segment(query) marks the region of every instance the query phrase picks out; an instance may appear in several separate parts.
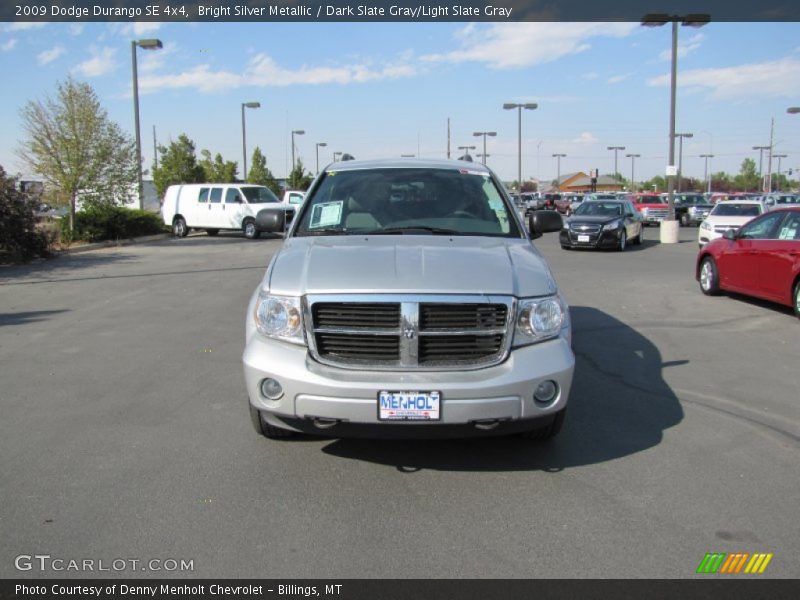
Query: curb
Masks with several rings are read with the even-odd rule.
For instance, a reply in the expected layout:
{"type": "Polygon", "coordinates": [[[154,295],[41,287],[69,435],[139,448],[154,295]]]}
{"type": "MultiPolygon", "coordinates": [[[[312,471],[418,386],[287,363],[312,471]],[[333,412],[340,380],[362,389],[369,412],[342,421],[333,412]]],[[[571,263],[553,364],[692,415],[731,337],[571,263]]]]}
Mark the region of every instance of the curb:
{"type": "Polygon", "coordinates": [[[169,239],[173,235],[170,233],[159,234],[122,240],[112,240],[101,242],[85,244],[80,246],[66,248],[59,251],[59,253],[63,253],[70,254],[86,252],[108,248],[125,246],[169,239]]]}

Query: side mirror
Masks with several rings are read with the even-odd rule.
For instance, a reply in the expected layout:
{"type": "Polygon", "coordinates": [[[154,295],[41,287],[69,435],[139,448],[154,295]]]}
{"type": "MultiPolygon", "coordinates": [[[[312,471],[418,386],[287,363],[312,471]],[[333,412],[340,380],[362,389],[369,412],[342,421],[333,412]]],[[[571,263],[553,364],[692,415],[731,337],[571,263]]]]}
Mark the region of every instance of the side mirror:
{"type": "Polygon", "coordinates": [[[541,238],[543,234],[549,232],[556,232],[561,230],[563,226],[563,220],[560,213],[556,211],[536,211],[529,216],[528,225],[530,233],[531,239],[541,238]]]}
{"type": "Polygon", "coordinates": [[[731,228],[732,229],[729,229],[724,232],[722,237],[727,240],[733,241],[737,239],[737,237],[736,230],[731,228]]]}
{"type": "Polygon", "coordinates": [[[274,233],[279,233],[284,231],[285,227],[285,211],[281,210],[267,209],[263,209],[256,214],[256,225],[259,231],[274,233]]]}

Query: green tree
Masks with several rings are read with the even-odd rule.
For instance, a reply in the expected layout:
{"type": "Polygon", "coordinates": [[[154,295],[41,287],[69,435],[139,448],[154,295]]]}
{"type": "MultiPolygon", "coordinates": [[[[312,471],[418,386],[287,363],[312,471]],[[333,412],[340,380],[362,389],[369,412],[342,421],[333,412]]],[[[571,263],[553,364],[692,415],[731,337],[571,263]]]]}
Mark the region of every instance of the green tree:
{"type": "Polygon", "coordinates": [[[756,164],[754,160],[750,158],[745,158],[741,165],[739,174],[734,177],[733,181],[734,187],[742,191],[757,191],[760,187],[760,178],[756,169],[756,164]]]}
{"type": "Polygon", "coordinates": [[[733,184],[730,177],[727,173],[721,171],[715,174],[712,174],[711,179],[711,189],[715,192],[730,192],[733,188],[733,184]]]}
{"type": "Polygon", "coordinates": [[[111,121],[91,85],[69,79],[58,84],[55,97],[47,97],[42,101],[30,101],[20,110],[26,136],[17,152],[33,171],[41,175],[47,185],[69,197],[69,224],[73,227],[76,202],[79,192],[89,192],[100,203],[115,204],[129,200],[136,193],[137,161],[134,141],[115,122],[111,121]]]}
{"type": "Polygon", "coordinates": [[[161,156],[158,167],[153,169],[153,176],[158,195],[162,199],[168,186],[176,184],[191,183],[202,183],[206,181],[204,169],[197,162],[195,152],[195,143],[185,134],[181,134],[176,141],[171,141],[168,147],[159,146],[158,150],[161,156]]]}
{"type": "Polygon", "coordinates": [[[313,178],[312,174],[310,172],[306,172],[303,164],[302,159],[298,159],[294,168],[290,173],[287,182],[289,189],[300,190],[307,190],[310,185],[313,178]]]}
{"type": "Polygon", "coordinates": [[[6,257],[14,261],[24,261],[37,256],[45,256],[47,252],[47,241],[45,237],[36,227],[35,209],[37,201],[18,190],[16,179],[7,176],[5,170],[0,165],[0,261],[6,257]]]}
{"type": "Polygon", "coordinates": [[[255,147],[252,155],[251,166],[247,175],[247,182],[256,185],[262,185],[267,187],[279,196],[281,191],[276,179],[271,171],[266,165],[266,159],[259,147],[255,147]]]}
{"type": "Polygon", "coordinates": [[[238,168],[238,163],[234,161],[226,161],[219,152],[213,159],[209,150],[203,149],[201,153],[202,158],[199,163],[205,174],[206,181],[214,183],[231,183],[237,181],[236,175],[238,168]]]}

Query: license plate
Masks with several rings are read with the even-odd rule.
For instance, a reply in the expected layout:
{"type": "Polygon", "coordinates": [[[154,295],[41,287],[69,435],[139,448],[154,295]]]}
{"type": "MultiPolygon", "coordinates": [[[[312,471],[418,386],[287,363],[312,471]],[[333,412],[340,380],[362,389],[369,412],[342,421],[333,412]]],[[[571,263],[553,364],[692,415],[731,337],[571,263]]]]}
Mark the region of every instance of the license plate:
{"type": "Polygon", "coordinates": [[[378,419],[382,421],[397,420],[440,420],[440,393],[436,391],[380,391],[378,395],[378,419]]]}
{"type": "Polygon", "coordinates": [[[590,242],[590,236],[588,235],[578,235],[578,242],[586,242],[586,243],[590,242]]]}

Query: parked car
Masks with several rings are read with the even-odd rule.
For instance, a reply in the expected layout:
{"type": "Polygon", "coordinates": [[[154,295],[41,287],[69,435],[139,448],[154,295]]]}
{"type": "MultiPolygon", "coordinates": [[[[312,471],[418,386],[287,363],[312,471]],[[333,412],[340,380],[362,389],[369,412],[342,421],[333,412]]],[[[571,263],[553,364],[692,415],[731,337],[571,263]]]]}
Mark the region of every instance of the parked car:
{"type": "Polygon", "coordinates": [[[674,202],[675,216],[682,226],[699,225],[709,214],[713,206],[702,194],[696,193],[676,193],[673,198],[674,202]]]}
{"type": "Polygon", "coordinates": [[[581,204],[584,200],[585,196],[582,194],[571,194],[570,197],[570,203],[567,211],[567,215],[569,216],[574,213],[574,212],[581,204]]]}
{"type": "Polygon", "coordinates": [[[536,210],[544,209],[544,199],[542,195],[538,192],[528,192],[522,194],[523,202],[524,200],[526,214],[536,210]]]}
{"type": "Polygon", "coordinates": [[[763,203],[757,200],[742,200],[738,201],[729,200],[717,202],[712,209],[709,214],[699,227],[698,240],[700,247],[715,239],[719,238],[730,229],[737,229],[751,219],[765,212],[763,203]]]}
{"type": "Polygon", "coordinates": [[[566,221],[561,231],[559,240],[562,248],[566,249],[577,248],[615,248],[623,252],[629,243],[641,244],[643,237],[643,226],[641,218],[629,200],[591,200],[584,201],[566,221]]]}
{"type": "Polygon", "coordinates": [[[555,210],[556,206],[556,201],[561,199],[561,193],[544,193],[544,200],[542,208],[549,210],[555,210]]]}
{"type": "Polygon", "coordinates": [[[715,295],[724,290],[756,297],[793,307],[796,316],[800,317],[800,206],[773,210],[751,220],[737,231],[727,230],[722,237],[707,244],[698,252],[695,275],[702,292],[707,295],[715,295]]]}
{"type": "Polygon", "coordinates": [[[564,214],[569,214],[571,205],[575,199],[579,195],[573,194],[562,194],[560,198],[555,201],[555,208],[559,213],[564,214]]]}
{"type": "Polygon", "coordinates": [[[775,193],[762,196],[760,199],[764,204],[766,210],[773,210],[778,208],[782,208],[800,204],[800,196],[794,194],[775,193]]]}
{"type": "Polygon", "coordinates": [[[282,203],[292,205],[298,205],[302,204],[305,198],[305,192],[297,190],[285,190],[282,199],[282,203]]]}
{"type": "Polygon", "coordinates": [[[406,437],[472,436],[515,433],[542,440],[556,435],[563,421],[574,369],[568,308],[545,261],[530,240],[561,228],[561,215],[543,210],[529,217],[530,237],[494,173],[479,163],[404,159],[381,161],[353,161],[322,172],[311,187],[295,221],[252,296],[246,315],[246,345],[242,359],[251,415],[256,432],[274,439],[301,432],[331,436],[406,437]]]}
{"type": "Polygon", "coordinates": [[[643,225],[648,226],[652,224],[659,224],[668,217],[669,210],[667,202],[660,194],[651,192],[645,192],[631,194],[627,196],[641,216],[643,225]]]}
{"type": "Polygon", "coordinates": [[[244,184],[185,184],[168,186],[161,208],[162,218],[165,224],[171,226],[175,237],[185,237],[192,228],[203,229],[211,236],[217,235],[220,230],[240,230],[249,239],[258,238],[263,231],[273,231],[277,223],[281,232],[292,220],[296,210],[293,206],[282,204],[268,187],[244,184]]]}

